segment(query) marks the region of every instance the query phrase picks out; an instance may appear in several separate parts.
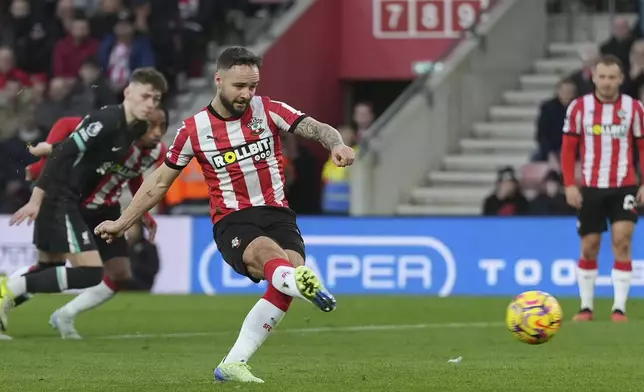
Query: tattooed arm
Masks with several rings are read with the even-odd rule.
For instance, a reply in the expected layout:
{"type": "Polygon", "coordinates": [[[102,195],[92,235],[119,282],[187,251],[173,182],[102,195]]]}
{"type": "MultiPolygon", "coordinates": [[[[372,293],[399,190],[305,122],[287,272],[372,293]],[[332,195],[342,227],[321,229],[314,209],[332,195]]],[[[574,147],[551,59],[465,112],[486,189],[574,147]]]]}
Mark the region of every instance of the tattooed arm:
{"type": "Polygon", "coordinates": [[[336,147],[345,145],[340,134],[336,129],[329,125],[318,121],[310,117],[304,117],[297,125],[293,131],[294,134],[316,141],[323,145],[327,150],[331,151],[336,147]]]}
{"type": "Polygon", "coordinates": [[[327,150],[331,151],[331,158],[334,164],[339,167],[344,167],[352,164],[355,158],[355,154],[353,148],[345,145],[339,132],[334,128],[329,125],[319,122],[309,117],[304,117],[295,127],[292,133],[318,142],[324,146],[327,150]]]}

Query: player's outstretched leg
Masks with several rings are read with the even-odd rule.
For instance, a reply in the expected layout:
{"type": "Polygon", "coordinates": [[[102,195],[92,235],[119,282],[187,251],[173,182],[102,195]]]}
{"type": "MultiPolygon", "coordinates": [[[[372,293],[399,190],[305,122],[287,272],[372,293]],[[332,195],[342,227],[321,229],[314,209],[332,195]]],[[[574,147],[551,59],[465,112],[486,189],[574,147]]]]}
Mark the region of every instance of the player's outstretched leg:
{"type": "Polygon", "coordinates": [[[50,324],[61,333],[62,339],[82,339],[74,327],[74,321],[77,315],[81,313],[101,305],[111,299],[119,291],[119,287],[123,287],[131,281],[132,277],[129,259],[125,257],[116,257],[106,261],[104,264],[105,272],[102,282],[97,285],[87,289],[62,307],[53,313],[50,320],[50,324]]]}
{"type": "MultiPolygon", "coordinates": [[[[65,262],[39,262],[38,264],[30,266],[20,268],[12,273],[9,277],[22,276],[30,273],[34,273],[48,268],[52,268],[65,266],[65,262]]],[[[13,308],[17,307],[23,304],[28,301],[33,297],[33,293],[27,293],[14,299],[13,308]]]]}
{"type": "MultiPolygon", "coordinates": [[[[324,311],[332,311],[336,306],[336,300],[331,294],[327,292],[319,278],[308,267],[302,266],[294,267],[290,261],[287,253],[272,240],[266,237],[258,237],[253,240],[243,252],[243,261],[249,275],[258,281],[263,277],[270,283],[264,296],[251,310],[245,320],[237,340],[229,353],[216,368],[214,372],[214,378],[218,381],[233,381],[262,383],[263,381],[252,374],[248,365],[248,360],[259,348],[282,319],[286,313],[294,297],[301,298],[311,302],[324,311]]],[[[304,260],[298,260],[302,265],[304,260]]]]}
{"type": "Polygon", "coordinates": [[[270,284],[265,294],[255,305],[248,314],[243,323],[238,337],[232,349],[217,367],[214,372],[215,381],[230,381],[264,383],[262,379],[256,377],[251,373],[248,361],[268,337],[283,318],[288,310],[293,298],[277,290],[270,284]]]}
{"type": "Polygon", "coordinates": [[[81,289],[93,286],[100,282],[103,274],[103,269],[100,265],[100,258],[97,252],[86,252],[96,254],[88,255],[86,261],[89,265],[94,255],[97,261],[99,266],[80,266],[75,268],[68,268],[61,266],[53,268],[49,268],[36,272],[28,273],[24,275],[13,276],[0,281],[0,294],[2,297],[0,300],[0,328],[6,330],[8,321],[7,314],[9,310],[15,306],[15,299],[19,298],[29,293],[50,293],[61,292],[70,289],[81,289]]]}
{"type": "Polygon", "coordinates": [[[81,313],[94,308],[106,302],[114,296],[118,290],[117,286],[106,274],[101,283],[95,286],[88,288],[62,307],[54,312],[50,318],[50,325],[55,329],[59,331],[63,339],[77,340],[82,339],[81,335],[75,330],[74,322],[77,315],[81,313]]]}
{"type": "Polygon", "coordinates": [[[13,297],[14,293],[10,291],[9,281],[15,280],[26,279],[25,276],[31,274],[35,274],[48,269],[59,267],[64,267],[66,263],[63,261],[58,262],[40,261],[36,264],[28,267],[23,267],[15,271],[8,277],[0,281],[0,286],[2,287],[3,293],[0,299],[0,330],[6,331],[8,324],[8,314],[9,310],[26,302],[33,296],[32,294],[27,292],[23,294],[13,297]]]}
{"type": "Polygon", "coordinates": [[[325,312],[333,311],[336,307],[336,299],[327,291],[322,282],[309,267],[303,265],[295,267],[285,258],[278,257],[267,261],[264,265],[264,278],[274,287],[279,291],[287,295],[304,299],[312,303],[325,312]]]}

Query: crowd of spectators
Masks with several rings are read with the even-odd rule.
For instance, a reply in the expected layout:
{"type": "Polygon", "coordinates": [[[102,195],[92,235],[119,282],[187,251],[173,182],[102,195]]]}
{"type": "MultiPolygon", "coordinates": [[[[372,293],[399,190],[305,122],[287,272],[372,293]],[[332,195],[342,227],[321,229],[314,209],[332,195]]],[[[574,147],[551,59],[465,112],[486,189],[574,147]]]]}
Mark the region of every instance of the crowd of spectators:
{"type": "Polygon", "coordinates": [[[594,85],[591,78],[592,67],[602,54],[609,54],[618,57],[624,65],[625,77],[621,93],[629,95],[636,99],[644,100],[644,38],[639,21],[632,27],[627,19],[617,16],[613,21],[611,37],[599,46],[592,45],[584,46],[578,51],[583,67],[559,80],[554,97],[541,104],[536,126],[536,134],[537,150],[532,157],[532,163],[523,168],[519,176],[511,167],[500,169],[494,192],[484,201],[483,210],[484,215],[566,215],[575,214],[574,210],[566,206],[562,185],[560,164],[559,160],[562,144],[562,130],[567,108],[571,101],[576,98],[594,91],[594,85]]]}
{"type": "Polygon", "coordinates": [[[24,203],[30,193],[30,183],[26,181],[24,167],[36,160],[27,152],[26,145],[43,141],[56,120],[66,116],[84,116],[88,111],[119,101],[130,74],[139,67],[154,66],[167,77],[171,90],[164,104],[171,107],[182,86],[181,80],[203,77],[209,42],[225,46],[231,32],[241,32],[244,26],[230,16],[235,14],[250,15],[260,12],[272,11],[271,7],[248,0],[9,0],[0,2],[0,154],[2,161],[0,168],[0,213],[11,213],[24,203]]]}

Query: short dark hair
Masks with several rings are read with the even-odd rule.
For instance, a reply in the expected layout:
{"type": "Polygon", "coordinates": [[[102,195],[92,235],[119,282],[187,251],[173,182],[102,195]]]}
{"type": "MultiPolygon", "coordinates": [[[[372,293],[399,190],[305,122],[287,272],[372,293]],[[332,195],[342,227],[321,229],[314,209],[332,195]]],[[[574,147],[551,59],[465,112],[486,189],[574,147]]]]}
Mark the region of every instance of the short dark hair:
{"type": "Polygon", "coordinates": [[[623,72],[624,68],[623,63],[619,58],[613,55],[608,54],[606,55],[602,55],[597,62],[596,65],[602,64],[607,66],[616,65],[619,67],[622,72],[623,72]]]}
{"type": "Polygon", "coordinates": [[[132,74],[130,78],[130,83],[138,83],[146,85],[150,85],[156,90],[163,94],[167,92],[168,88],[167,82],[164,76],[157,70],[151,67],[143,67],[135,70],[132,74]]]}
{"type": "Polygon", "coordinates": [[[262,59],[261,57],[256,55],[246,48],[239,46],[234,46],[226,49],[219,55],[216,62],[217,66],[217,70],[225,69],[229,69],[235,66],[243,65],[261,67],[262,59]]]}

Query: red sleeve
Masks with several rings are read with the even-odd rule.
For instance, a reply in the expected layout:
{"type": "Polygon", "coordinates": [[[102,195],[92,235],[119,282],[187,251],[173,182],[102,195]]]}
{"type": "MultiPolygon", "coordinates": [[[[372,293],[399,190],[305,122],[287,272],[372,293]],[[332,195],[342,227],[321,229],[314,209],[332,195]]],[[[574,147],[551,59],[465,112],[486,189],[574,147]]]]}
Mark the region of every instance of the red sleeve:
{"type": "Polygon", "coordinates": [[[307,116],[302,112],[292,107],[285,103],[278,101],[270,100],[270,98],[264,98],[265,105],[267,105],[271,119],[277,126],[280,130],[290,132],[292,133],[300,122],[307,116]]]}
{"type": "Polygon", "coordinates": [[[575,174],[575,165],[579,144],[579,137],[567,134],[564,134],[561,155],[561,166],[563,181],[565,187],[576,185],[575,174]]]}
{"type": "Polygon", "coordinates": [[[639,153],[639,161],[642,172],[640,173],[644,174],[644,134],[643,130],[644,126],[644,107],[641,101],[634,99],[634,115],[632,127],[633,135],[635,139],[637,148],[639,153]]]}
{"type": "Polygon", "coordinates": [[[54,144],[59,142],[65,139],[71,135],[80,123],[82,119],[81,117],[65,117],[58,120],[53,126],[50,132],[47,137],[46,142],[50,144],[54,144]]]}
{"type": "Polygon", "coordinates": [[[192,146],[191,135],[196,132],[196,126],[194,118],[189,118],[183,122],[182,126],[178,129],[174,140],[165,156],[165,164],[169,167],[176,170],[180,170],[187,166],[194,155],[194,152],[192,146]]]}
{"type": "Polygon", "coordinates": [[[40,175],[43,169],[46,162],[46,157],[42,157],[39,161],[26,167],[26,169],[29,173],[32,180],[34,181],[39,178],[40,175]]]}
{"type": "Polygon", "coordinates": [[[566,112],[566,116],[564,122],[563,128],[562,130],[564,134],[581,135],[582,129],[581,119],[581,115],[583,112],[583,100],[578,100],[576,99],[571,102],[568,107],[566,112]]]}
{"type": "MultiPolygon", "coordinates": [[[[65,117],[58,120],[53,126],[45,141],[51,145],[60,142],[68,137],[76,128],[82,119],[81,117],[65,117]]],[[[48,157],[42,157],[39,161],[31,165],[26,168],[29,172],[32,179],[35,180],[39,178],[48,157]]]]}
{"type": "Polygon", "coordinates": [[[575,175],[575,166],[580,140],[580,136],[582,132],[581,115],[583,111],[583,100],[574,100],[568,107],[562,131],[564,132],[561,153],[561,167],[564,186],[571,186],[576,184],[575,175]]]}

